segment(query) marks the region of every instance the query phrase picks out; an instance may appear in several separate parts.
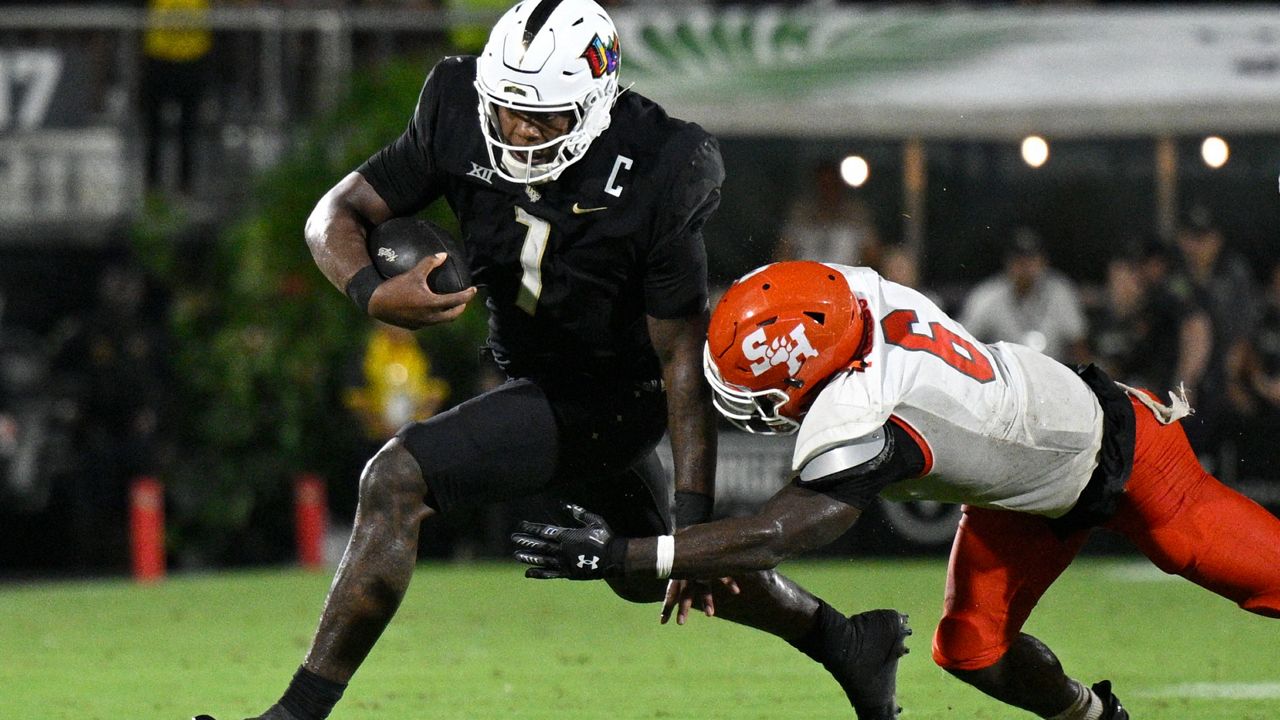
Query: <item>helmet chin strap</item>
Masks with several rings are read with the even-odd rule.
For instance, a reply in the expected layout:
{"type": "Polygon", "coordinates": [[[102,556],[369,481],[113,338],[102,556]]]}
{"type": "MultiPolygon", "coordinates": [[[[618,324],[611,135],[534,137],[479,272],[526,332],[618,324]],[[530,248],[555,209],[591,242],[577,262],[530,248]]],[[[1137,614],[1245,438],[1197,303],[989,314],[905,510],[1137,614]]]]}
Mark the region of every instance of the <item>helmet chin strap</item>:
{"type": "Polygon", "coordinates": [[[526,163],[521,162],[512,157],[512,153],[504,149],[499,151],[501,155],[500,162],[507,173],[516,178],[525,178],[522,182],[531,185],[539,185],[556,180],[567,166],[563,165],[556,171],[530,181],[526,179],[543,173],[550,163],[536,163],[532,162],[526,163]]]}

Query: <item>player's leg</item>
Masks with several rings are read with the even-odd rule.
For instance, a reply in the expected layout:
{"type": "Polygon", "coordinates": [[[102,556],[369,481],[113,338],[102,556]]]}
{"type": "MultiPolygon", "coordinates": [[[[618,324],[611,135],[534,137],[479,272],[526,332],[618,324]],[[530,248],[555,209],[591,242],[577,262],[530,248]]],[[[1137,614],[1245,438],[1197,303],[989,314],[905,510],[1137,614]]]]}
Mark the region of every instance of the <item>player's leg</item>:
{"type": "Polygon", "coordinates": [[[427,504],[429,493],[421,467],[398,436],[383,446],[368,463],[361,475],[358,502],[352,533],[325,603],[320,623],[303,665],[329,680],[347,682],[365,658],[396,610],[406,591],[416,563],[418,534],[421,523],[435,511],[427,504]]]}
{"type": "Polygon", "coordinates": [[[359,501],[351,537],[327,597],[309,652],[279,701],[261,716],[259,720],[323,720],[340,699],[349,680],[367,655],[394,614],[408,586],[416,560],[417,539],[420,523],[433,512],[425,502],[429,494],[419,465],[397,437],[381,448],[365,466],[360,479],[359,501]]]}
{"type": "Polygon", "coordinates": [[[1242,608],[1269,617],[1280,617],[1280,519],[1247,497],[1227,487],[1202,469],[1179,424],[1160,425],[1146,408],[1136,404],[1137,436],[1133,471],[1116,515],[1108,525],[1132,540],[1163,571],[1182,576],[1239,604],[1242,608]]]}
{"type": "Polygon", "coordinates": [[[1041,641],[1020,631],[1041,596],[1071,562],[1089,535],[1085,530],[1061,540],[1041,517],[1021,513],[966,507],[954,542],[949,567],[943,617],[934,637],[933,655],[935,662],[952,674],[998,700],[1048,718],[1087,718],[1091,707],[1111,712],[1100,717],[1127,718],[1105,684],[1098,684],[1092,691],[1067,675],[1053,652],[1041,641]]]}
{"type": "Polygon", "coordinates": [[[324,605],[319,625],[303,665],[282,698],[263,718],[307,720],[326,717],[396,611],[406,591],[416,564],[420,523],[434,512],[537,492],[551,480],[556,452],[555,421],[541,389],[527,381],[512,381],[424,422],[408,425],[369,461],[362,475],[353,532],[324,605]]]}
{"type": "Polygon", "coordinates": [[[328,594],[309,652],[277,706],[271,709],[280,717],[301,720],[326,717],[342,694],[348,681],[368,654],[394,614],[407,589],[416,561],[418,532],[421,522],[433,512],[425,502],[428,493],[421,469],[400,438],[395,438],[378,451],[362,471],[357,509],[352,534],[328,594]]]}

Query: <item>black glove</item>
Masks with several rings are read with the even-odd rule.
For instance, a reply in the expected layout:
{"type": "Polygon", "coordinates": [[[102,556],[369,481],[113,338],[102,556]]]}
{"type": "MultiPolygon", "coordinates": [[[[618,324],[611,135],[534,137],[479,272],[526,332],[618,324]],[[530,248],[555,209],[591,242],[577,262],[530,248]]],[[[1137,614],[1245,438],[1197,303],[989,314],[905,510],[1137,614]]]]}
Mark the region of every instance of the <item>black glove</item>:
{"type": "Polygon", "coordinates": [[[511,535],[512,542],[517,549],[513,557],[530,566],[525,573],[526,578],[542,579],[565,578],[576,580],[591,580],[622,576],[627,542],[625,538],[616,538],[603,518],[576,505],[568,504],[563,508],[573,520],[581,524],[579,529],[526,521],[520,523],[518,532],[511,535]]]}

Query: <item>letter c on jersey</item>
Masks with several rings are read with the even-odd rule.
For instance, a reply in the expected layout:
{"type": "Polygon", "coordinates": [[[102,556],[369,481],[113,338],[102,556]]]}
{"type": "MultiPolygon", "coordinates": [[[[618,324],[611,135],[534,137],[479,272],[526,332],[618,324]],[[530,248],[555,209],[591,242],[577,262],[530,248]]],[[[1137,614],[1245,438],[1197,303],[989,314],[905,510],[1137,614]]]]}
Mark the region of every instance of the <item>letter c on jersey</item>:
{"type": "Polygon", "coordinates": [[[622,170],[628,170],[633,166],[633,161],[629,157],[618,155],[605,187],[605,192],[616,197],[620,197],[624,188],[620,185],[616,184],[618,174],[622,170]]]}

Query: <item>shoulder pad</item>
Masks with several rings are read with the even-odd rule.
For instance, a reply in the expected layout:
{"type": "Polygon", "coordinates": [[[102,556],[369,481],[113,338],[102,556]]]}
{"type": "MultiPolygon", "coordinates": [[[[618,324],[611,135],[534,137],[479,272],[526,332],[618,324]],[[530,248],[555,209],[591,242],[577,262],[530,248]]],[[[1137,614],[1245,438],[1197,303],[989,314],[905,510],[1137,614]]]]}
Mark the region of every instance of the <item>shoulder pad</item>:
{"type": "Polygon", "coordinates": [[[812,457],[799,471],[799,482],[803,484],[816,482],[829,477],[864,465],[880,456],[889,442],[889,435],[883,426],[869,434],[855,439],[846,444],[836,446],[812,457]]]}
{"type": "Polygon", "coordinates": [[[831,381],[821,392],[804,418],[798,433],[793,454],[792,469],[797,472],[816,456],[834,447],[844,445],[875,432],[887,422],[894,406],[886,402],[880,387],[880,375],[878,363],[874,362],[864,371],[848,373],[831,381]]]}

